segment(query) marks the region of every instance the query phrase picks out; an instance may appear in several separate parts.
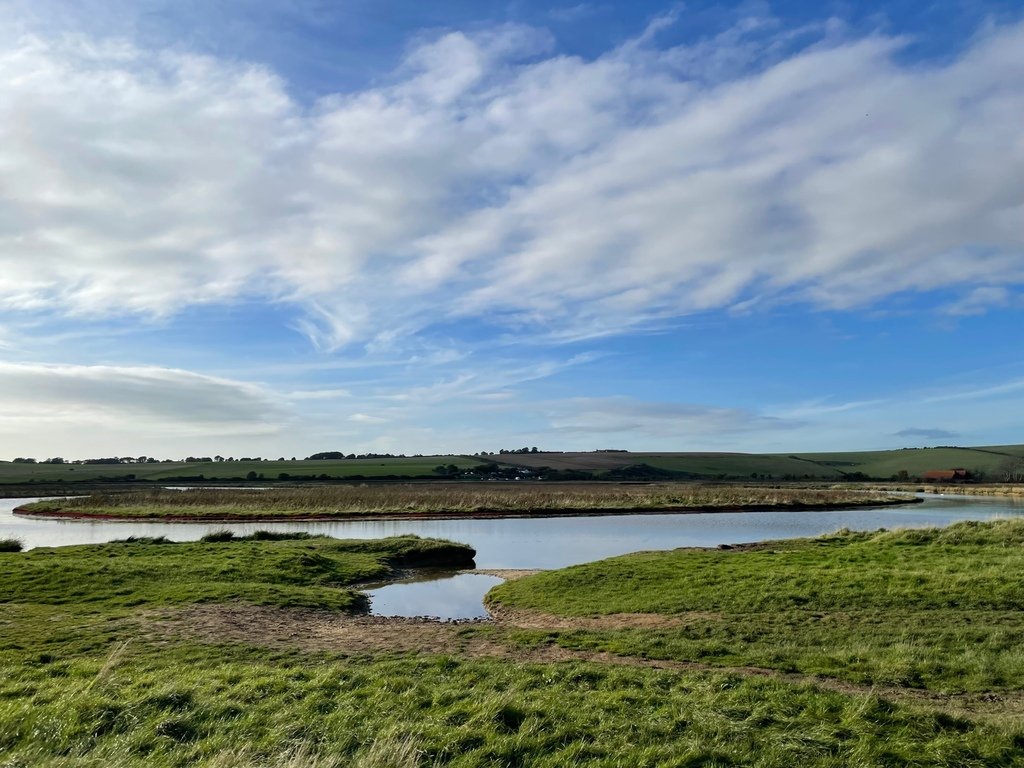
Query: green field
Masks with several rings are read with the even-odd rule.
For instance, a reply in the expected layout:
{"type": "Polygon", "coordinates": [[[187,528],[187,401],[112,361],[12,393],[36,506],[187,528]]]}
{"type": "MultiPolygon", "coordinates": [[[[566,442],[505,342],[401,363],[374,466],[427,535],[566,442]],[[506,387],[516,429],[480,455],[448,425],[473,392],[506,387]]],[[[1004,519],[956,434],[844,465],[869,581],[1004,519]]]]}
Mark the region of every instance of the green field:
{"type": "Polygon", "coordinates": [[[941,692],[1024,691],[1024,585],[1019,576],[1024,566],[1024,519],[988,523],[962,522],[943,529],[838,534],[814,540],[775,542],[745,550],[708,550],[640,553],[545,573],[498,586],[488,596],[497,606],[573,617],[639,614],[672,618],[655,628],[578,629],[542,635],[531,641],[638,656],[734,666],[747,665],[835,677],[855,683],[918,687],[941,692]]]}
{"type": "MultiPolygon", "coordinates": [[[[299,537],[277,540],[254,538],[177,544],[150,540],[0,554],[5,589],[0,600],[0,766],[7,768],[436,768],[688,767],[1013,766],[1024,760],[1024,739],[1012,665],[990,658],[1005,677],[974,714],[940,695],[912,700],[883,690],[759,674],[709,655],[723,669],[658,669],[639,656],[587,656],[564,646],[609,645],[654,656],[664,652],[658,629],[632,635],[521,627],[511,623],[453,625],[408,621],[376,623],[358,618],[358,582],[401,567],[464,561],[468,550],[449,543],[407,538],[362,543],[299,537]],[[436,637],[419,649],[416,638],[436,637]]],[[[651,608],[677,617],[679,611],[716,610],[736,630],[753,615],[825,609],[838,600],[886,619],[900,609],[929,611],[939,634],[970,612],[980,618],[976,633],[990,632],[987,613],[1019,610],[1011,572],[999,579],[994,569],[1015,567],[1021,531],[1003,526],[975,526],[913,540],[866,536],[794,544],[792,552],[689,553],[700,562],[649,563],[649,555],[618,559],[524,579],[496,590],[502,602],[541,602],[547,609],[602,614],[651,608]],[[919,550],[908,576],[877,598],[879,563],[895,564],[892,546],[919,550]],[[628,572],[640,581],[616,586],[605,579],[628,572]],[[636,583],[643,583],[652,600],[637,596],[636,583]],[[971,585],[958,586],[960,577],[973,570],[971,585]],[[968,594],[974,602],[950,604],[968,594]]],[[[837,677],[858,677],[855,663],[885,665],[885,649],[870,643],[859,646],[859,657],[832,666],[837,677]]],[[[934,663],[953,669],[964,661],[955,650],[936,642],[934,663]]],[[[841,650],[862,636],[842,622],[829,630],[841,650]]],[[[1017,644],[1019,629],[1007,624],[1007,643],[1017,644]]],[[[950,672],[922,683],[941,689],[950,672]]],[[[795,653],[799,632],[778,653],[795,653]]],[[[975,671],[969,685],[980,690],[985,675],[975,671]]],[[[755,636],[763,625],[755,621],[745,631],[755,636]]]]}
{"type": "Polygon", "coordinates": [[[1024,445],[964,448],[931,448],[862,452],[780,454],[708,453],[639,453],[613,452],[521,454],[489,457],[510,464],[533,468],[548,466],[556,469],[594,472],[599,477],[603,473],[641,464],[690,476],[695,479],[748,480],[752,478],[778,480],[817,480],[842,481],[855,472],[876,480],[888,480],[905,470],[911,478],[929,471],[959,468],[983,472],[992,480],[998,480],[999,469],[1006,461],[1024,457],[1024,445]]]}
{"type": "MultiPolygon", "coordinates": [[[[556,470],[549,479],[585,479],[581,477],[559,477],[558,472],[588,473],[595,479],[631,479],[613,473],[640,465],[679,474],[676,479],[722,480],[792,480],[841,481],[850,477],[888,480],[905,470],[911,479],[927,471],[960,468],[986,473],[988,480],[998,480],[1000,467],[1009,460],[1024,458],[1024,445],[963,448],[935,448],[864,452],[783,454],[610,452],[509,454],[482,456],[439,456],[367,459],[275,461],[185,462],[99,465],[0,463],[0,484],[92,482],[134,480],[142,482],[242,482],[260,481],[267,482],[362,478],[440,478],[435,467],[453,465],[464,472],[487,462],[504,468],[547,469],[556,470]]],[[[668,479],[642,476],[636,479],[668,479]]]]}
{"type": "Polygon", "coordinates": [[[255,473],[258,479],[277,481],[283,472],[294,477],[306,476],[336,478],[359,476],[370,478],[386,476],[409,477],[436,476],[433,470],[439,465],[454,464],[465,469],[474,466],[480,461],[458,456],[432,456],[428,457],[332,460],[199,462],[89,465],[55,464],[36,464],[0,462],[0,483],[12,484],[109,480],[122,480],[130,475],[141,481],[161,481],[202,476],[204,480],[234,481],[246,479],[250,472],[255,473]]]}

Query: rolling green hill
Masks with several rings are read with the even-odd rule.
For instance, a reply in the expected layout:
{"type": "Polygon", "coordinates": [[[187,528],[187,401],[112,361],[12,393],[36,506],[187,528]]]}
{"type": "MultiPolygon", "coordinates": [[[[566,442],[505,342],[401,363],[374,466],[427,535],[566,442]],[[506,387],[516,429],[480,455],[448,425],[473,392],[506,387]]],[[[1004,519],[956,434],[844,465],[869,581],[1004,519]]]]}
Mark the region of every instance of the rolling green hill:
{"type": "Polygon", "coordinates": [[[39,464],[0,462],[0,483],[53,483],[133,479],[141,481],[172,481],[183,478],[226,481],[245,480],[251,472],[257,477],[248,479],[279,480],[284,473],[293,478],[321,477],[340,478],[359,476],[370,478],[386,476],[405,477],[434,476],[433,469],[439,465],[453,464],[462,469],[477,465],[478,460],[457,456],[427,456],[429,457],[326,460],[185,462],[130,464],[39,464]]]}
{"type": "Polygon", "coordinates": [[[496,464],[514,477],[513,468],[529,469],[535,477],[540,468],[556,471],[539,473],[551,479],[586,479],[587,473],[595,479],[794,480],[818,480],[835,481],[863,479],[888,480],[905,471],[911,481],[929,471],[962,468],[991,481],[1002,480],[1000,468],[1008,462],[1024,459],[1024,445],[921,448],[881,451],[781,454],[640,452],[610,451],[584,452],[551,452],[473,456],[434,456],[386,458],[274,461],[172,462],[133,464],[42,464],[0,462],[0,484],[99,482],[108,481],[173,482],[295,481],[355,478],[378,479],[441,478],[435,467],[453,465],[463,472],[484,463],[496,464]]]}
{"type": "Polygon", "coordinates": [[[911,479],[930,471],[962,468],[992,480],[998,480],[1000,467],[1007,462],[1024,458],[1024,445],[999,446],[919,448],[882,451],[786,454],[702,453],[643,453],[621,452],[510,454],[490,458],[506,464],[531,468],[549,467],[553,469],[593,472],[596,476],[621,474],[623,469],[641,465],[695,479],[794,479],[836,480],[851,479],[891,479],[904,470],[911,479]]]}

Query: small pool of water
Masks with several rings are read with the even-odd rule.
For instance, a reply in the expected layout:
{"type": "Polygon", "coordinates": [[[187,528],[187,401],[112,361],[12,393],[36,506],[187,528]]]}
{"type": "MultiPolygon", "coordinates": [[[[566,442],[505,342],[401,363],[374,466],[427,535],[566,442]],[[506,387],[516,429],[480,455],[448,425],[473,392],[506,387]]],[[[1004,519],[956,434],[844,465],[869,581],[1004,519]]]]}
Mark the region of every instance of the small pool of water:
{"type": "Polygon", "coordinates": [[[483,605],[484,594],[503,580],[491,575],[446,571],[423,571],[410,578],[364,589],[371,601],[371,614],[377,616],[402,617],[427,617],[445,620],[483,619],[489,616],[483,605]]]}

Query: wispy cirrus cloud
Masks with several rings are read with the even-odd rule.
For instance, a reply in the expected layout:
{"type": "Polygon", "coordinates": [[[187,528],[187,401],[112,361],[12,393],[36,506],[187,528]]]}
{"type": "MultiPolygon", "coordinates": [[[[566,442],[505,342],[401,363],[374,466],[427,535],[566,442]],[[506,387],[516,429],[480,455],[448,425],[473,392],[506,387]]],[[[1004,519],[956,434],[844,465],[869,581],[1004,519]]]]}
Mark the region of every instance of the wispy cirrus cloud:
{"type": "Polygon", "coordinates": [[[909,66],[899,61],[900,39],[833,39],[793,50],[749,20],[713,46],[658,48],[656,30],[592,60],[556,55],[544,31],[514,26],[443,34],[414,48],[385,84],[301,104],[280,77],[266,67],[81,37],[4,39],[0,52],[0,160],[7,182],[0,192],[0,299],[8,309],[96,317],[114,315],[167,316],[191,305],[258,297],[299,307],[302,330],[324,348],[417,334],[439,322],[480,321],[522,338],[577,339],[619,332],[694,312],[785,301],[839,309],[871,304],[898,292],[963,291],[962,314],[983,310],[993,288],[1024,282],[1024,150],[1017,127],[1024,122],[1024,24],[993,28],[951,62],[909,66]],[[733,52],[729,68],[709,60],[733,52]]]}
{"type": "Polygon", "coordinates": [[[760,414],[746,409],[718,407],[712,405],[643,401],[624,396],[600,398],[576,398],[560,401],[547,411],[547,416],[554,431],[563,433],[643,436],[659,438],[672,437],[687,445],[714,437],[734,437],[739,433],[765,431],[784,431],[802,426],[802,422],[760,414]]]}
{"type": "Polygon", "coordinates": [[[930,440],[941,439],[954,439],[960,437],[959,433],[944,429],[936,428],[905,428],[893,434],[899,437],[918,437],[930,440]]]}

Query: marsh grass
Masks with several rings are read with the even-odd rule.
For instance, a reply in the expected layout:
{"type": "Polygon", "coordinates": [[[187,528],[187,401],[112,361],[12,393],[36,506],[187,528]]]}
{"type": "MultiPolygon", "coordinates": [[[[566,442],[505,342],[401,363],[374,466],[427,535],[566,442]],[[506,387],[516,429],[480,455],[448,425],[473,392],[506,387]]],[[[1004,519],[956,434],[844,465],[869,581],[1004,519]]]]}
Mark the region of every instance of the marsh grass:
{"type": "Polygon", "coordinates": [[[0,604],[67,605],[79,610],[241,600],[256,604],[349,610],[365,607],[365,598],[350,585],[388,577],[395,568],[440,565],[462,567],[472,566],[472,548],[446,541],[407,536],[373,540],[344,540],[293,534],[277,535],[255,534],[250,537],[179,543],[158,539],[139,539],[93,545],[39,549],[0,556],[0,572],[4,573],[0,604]]]}
{"type": "Polygon", "coordinates": [[[673,484],[644,485],[520,483],[468,483],[435,485],[397,484],[366,486],[325,486],[314,488],[273,488],[258,492],[232,489],[152,490],[138,492],[97,494],[79,498],[38,502],[25,507],[31,512],[61,511],[129,517],[239,518],[426,513],[469,514],[483,512],[519,513],[573,511],[800,507],[830,507],[890,502],[901,497],[887,492],[866,493],[847,489],[776,488],[752,486],[673,484]]]}
{"type": "Polygon", "coordinates": [[[23,543],[20,539],[14,538],[4,538],[0,540],[0,552],[20,552],[23,548],[23,543]]]}
{"type": "Polygon", "coordinates": [[[854,696],[727,674],[681,674],[579,663],[548,665],[428,658],[354,661],[321,655],[274,654],[238,647],[201,648],[174,645],[160,651],[139,649],[122,656],[94,686],[84,688],[107,660],[81,657],[70,662],[8,663],[8,674],[0,679],[0,765],[52,768],[103,766],[275,768],[410,768],[500,766],[559,768],[566,766],[826,766],[833,768],[852,765],[1009,766],[1020,753],[1020,734],[1011,727],[981,725],[945,714],[912,710],[869,695],[854,696]]]}
{"type": "Polygon", "coordinates": [[[652,613],[680,617],[679,626],[647,630],[587,631],[579,630],[519,636],[526,644],[553,642],[569,647],[659,658],[764,667],[837,677],[859,683],[879,683],[953,691],[977,691],[1024,688],[1024,581],[1024,519],[1007,519],[987,523],[963,522],[945,528],[857,533],[845,531],[818,539],[768,543],[748,551],[685,551],[640,553],[544,573],[499,585],[487,597],[495,605],[577,617],[626,613],[652,613]]]}
{"type": "MultiPolygon", "coordinates": [[[[358,657],[259,646],[261,627],[253,626],[253,644],[217,644],[147,632],[147,621],[188,601],[227,597],[274,604],[347,607],[338,586],[388,567],[467,552],[456,544],[411,538],[349,542],[316,537],[267,541],[254,538],[180,544],[143,540],[0,555],[5,590],[0,601],[0,767],[5,768],[409,768],[519,766],[523,768],[709,766],[844,768],[848,766],[1012,766],[1024,759],[1024,737],[1018,720],[994,724],[894,703],[873,695],[848,694],[731,672],[690,673],[582,662],[545,664],[448,656],[358,657]]],[[[781,612],[779,664],[801,644],[800,633],[789,635],[786,585],[801,563],[786,564],[781,553],[779,589],[744,564],[751,553],[709,553],[731,557],[741,583],[721,598],[710,595],[680,598],[738,604],[766,601],[765,613],[781,612]],[[759,583],[766,597],[743,595],[759,583]]],[[[953,530],[942,541],[952,555],[971,555],[968,548],[1018,550],[1021,542],[998,529],[953,530]]],[[[847,534],[801,545],[822,552],[863,545],[863,565],[878,561],[871,535],[847,534]]],[[[922,585],[900,582],[891,596],[876,600],[892,628],[890,607],[919,590],[932,595],[937,579],[922,585]]],[[[846,645],[871,664],[881,654],[877,643],[850,642],[841,625],[830,628],[834,643],[846,645]]],[[[647,568],[650,578],[636,583],[665,598],[665,578],[693,563],[683,561],[665,569],[647,568]]],[[[565,642],[643,644],[643,635],[583,635],[561,637],[565,642]]],[[[882,535],[882,546],[929,549],[933,535],[882,535]]],[[[579,571],[564,585],[601,597],[601,581],[578,580],[579,571]]],[[[628,607],[643,604],[625,588],[608,598],[628,607]]],[[[908,641],[899,650],[910,658],[922,650],[908,641]]],[[[1020,634],[1009,624],[1005,641],[1016,643],[1020,634]]],[[[740,615],[736,631],[758,632],[757,622],[743,629],[740,615]]],[[[566,593],[565,600],[592,600],[591,596],[566,593]]]]}

